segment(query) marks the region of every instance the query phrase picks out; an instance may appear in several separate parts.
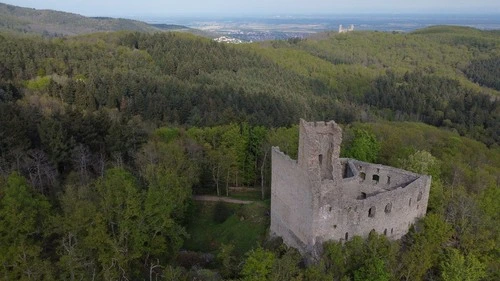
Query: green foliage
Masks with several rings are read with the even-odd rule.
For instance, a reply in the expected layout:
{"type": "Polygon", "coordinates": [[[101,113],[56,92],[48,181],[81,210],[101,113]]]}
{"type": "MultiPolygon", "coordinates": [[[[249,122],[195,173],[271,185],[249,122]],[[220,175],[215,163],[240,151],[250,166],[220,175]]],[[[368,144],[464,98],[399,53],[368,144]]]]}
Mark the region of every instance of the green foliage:
{"type": "Polygon", "coordinates": [[[110,108],[131,115],[139,115],[157,125],[174,124],[209,126],[245,121],[252,125],[285,126],[295,124],[300,117],[318,120],[334,119],[342,124],[381,117],[385,119],[421,121],[438,126],[447,126],[491,144],[497,141],[495,111],[499,104],[488,98],[488,94],[498,94],[498,91],[481,87],[467,79],[462,73],[471,60],[481,60],[498,57],[498,38],[490,33],[467,29],[440,29],[439,36],[434,32],[417,32],[413,34],[390,34],[370,32],[323,36],[290,44],[276,44],[270,49],[267,43],[230,46],[186,34],[172,33],[147,34],[126,32],[91,35],[68,39],[48,40],[7,36],[0,52],[5,70],[3,79],[26,81],[34,79],[41,73],[53,78],[45,91],[56,100],[83,110],[110,108]]]}
{"type": "Polygon", "coordinates": [[[433,179],[439,179],[440,174],[439,167],[440,169],[440,164],[436,158],[430,153],[426,151],[417,151],[406,159],[401,160],[401,167],[407,170],[420,174],[430,175],[433,176],[433,179]]]}
{"type": "Polygon", "coordinates": [[[401,258],[402,268],[400,271],[400,277],[409,280],[422,280],[425,274],[434,266],[436,266],[438,260],[443,250],[442,250],[445,243],[449,241],[453,232],[451,226],[443,220],[440,216],[433,214],[428,214],[420,223],[422,228],[423,228],[421,232],[414,232],[410,234],[410,238],[411,244],[406,252],[404,252],[401,258]],[[419,261],[418,263],[414,261],[419,261]]]}
{"type": "Polygon", "coordinates": [[[344,150],[343,154],[345,157],[352,158],[362,161],[370,162],[374,163],[377,160],[380,149],[380,145],[375,135],[365,130],[359,129],[354,129],[353,134],[353,138],[351,142],[347,146],[344,150]]]}
{"type": "Polygon", "coordinates": [[[318,265],[308,268],[305,276],[307,281],[316,279],[321,280],[390,280],[394,279],[396,266],[398,263],[396,256],[399,250],[399,244],[390,241],[383,235],[378,235],[373,231],[365,241],[359,236],[352,237],[352,239],[343,244],[339,242],[325,242],[323,255],[318,265]]]}
{"type": "Polygon", "coordinates": [[[154,133],[155,135],[159,137],[161,141],[167,143],[179,137],[179,130],[176,128],[158,128],[154,133]]]}
{"type": "Polygon", "coordinates": [[[0,268],[0,275],[3,279],[26,280],[51,280],[51,266],[48,260],[43,258],[43,250],[40,237],[46,234],[47,226],[47,222],[51,206],[47,200],[42,196],[34,192],[28,185],[23,177],[15,172],[8,177],[7,181],[0,186],[0,263],[3,265],[0,268]]]}
{"type": "Polygon", "coordinates": [[[252,281],[263,281],[270,280],[273,264],[276,258],[274,254],[260,247],[258,247],[248,253],[244,264],[241,273],[243,277],[243,280],[252,281]]]}
{"type": "Polygon", "coordinates": [[[333,276],[341,277],[346,275],[346,269],[347,271],[345,260],[344,253],[345,255],[345,249],[341,243],[335,242],[328,242],[324,244],[324,254],[323,252],[325,266],[328,270],[333,276]]]}
{"type": "Polygon", "coordinates": [[[131,275],[131,265],[133,261],[141,257],[144,251],[144,246],[147,240],[145,235],[147,229],[142,225],[144,213],[142,209],[143,194],[139,192],[135,180],[132,175],[121,169],[108,170],[104,178],[97,181],[96,186],[96,191],[99,197],[97,205],[100,211],[95,216],[95,226],[89,231],[89,235],[86,239],[90,246],[97,250],[97,259],[104,269],[102,273],[105,278],[126,278],[131,275]],[[114,249],[123,249],[120,251],[114,249]]]}
{"type": "Polygon", "coordinates": [[[498,81],[498,76],[499,78],[500,73],[498,69],[498,65],[500,64],[500,57],[491,58],[482,60],[474,60],[467,68],[465,72],[468,77],[474,82],[482,84],[500,91],[500,81],[498,81]]]}
{"type": "Polygon", "coordinates": [[[478,199],[479,199],[480,205],[484,212],[494,220],[496,220],[500,218],[500,189],[492,185],[483,191],[480,195],[478,199]]]}
{"type": "Polygon", "coordinates": [[[220,266],[221,264],[221,269],[220,271],[223,277],[228,278],[233,277],[236,273],[238,268],[236,263],[237,261],[235,256],[234,255],[234,245],[230,244],[226,245],[225,244],[221,244],[217,255],[217,261],[218,259],[220,266]]]}
{"type": "Polygon", "coordinates": [[[276,258],[273,265],[271,280],[283,281],[288,280],[302,280],[302,277],[300,265],[302,257],[298,251],[292,248],[287,248],[282,252],[276,254],[276,258]]]}
{"type": "Polygon", "coordinates": [[[171,260],[178,251],[186,235],[184,229],[178,224],[177,219],[182,218],[182,213],[186,208],[186,200],[189,195],[181,191],[185,186],[176,186],[176,176],[169,175],[168,180],[152,183],[145,193],[139,189],[135,178],[129,173],[122,169],[115,168],[106,171],[105,176],[95,182],[95,188],[68,186],[61,198],[63,213],[60,217],[54,219],[55,232],[60,236],[61,253],[58,265],[61,272],[61,277],[82,278],[90,278],[89,274],[97,274],[103,278],[136,278],[141,264],[161,266],[171,260]]]}
{"type": "Polygon", "coordinates": [[[269,141],[272,146],[280,147],[280,150],[294,159],[297,159],[299,136],[299,129],[297,124],[289,128],[278,128],[270,132],[269,137],[269,141]]]}
{"type": "Polygon", "coordinates": [[[368,259],[364,265],[360,268],[354,272],[354,276],[353,281],[361,281],[365,280],[374,281],[386,281],[390,280],[390,275],[386,268],[385,263],[380,259],[376,257],[371,257],[373,258],[368,259]]]}
{"type": "Polygon", "coordinates": [[[452,248],[447,251],[445,260],[442,261],[440,265],[441,269],[441,276],[443,281],[475,281],[480,280],[486,276],[485,271],[485,267],[472,253],[464,257],[458,250],[452,248]]]}
{"type": "MultiPolygon", "coordinates": [[[[217,271],[205,269],[181,269],[172,265],[180,247],[218,254],[214,267],[227,278],[282,280],[423,280],[452,279],[456,276],[499,280],[498,174],[500,167],[498,107],[495,67],[500,53],[498,33],[455,27],[434,27],[408,34],[357,32],[346,34],[319,34],[317,38],[234,46],[180,33],[147,34],[124,32],[52,39],[1,34],[0,54],[0,175],[11,175],[8,180],[0,179],[0,279],[23,279],[28,271],[33,279],[62,280],[120,279],[213,280],[219,278],[217,271]],[[187,213],[193,185],[197,192],[229,195],[231,186],[261,186],[260,194],[264,199],[270,180],[270,146],[277,146],[294,159],[298,155],[298,119],[334,120],[346,125],[343,154],[359,159],[399,167],[433,176],[428,213],[401,242],[401,246],[373,233],[366,240],[356,237],[344,244],[328,243],[319,263],[304,269],[296,252],[280,249],[273,253],[259,248],[247,255],[249,271],[241,270],[241,256],[262,241],[269,223],[267,204],[260,202],[243,206],[226,204],[218,216],[215,203],[192,203],[194,207],[187,213]],[[382,120],[424,122],[444,129],[411,122],[387,122],[382,120]],[[27,184],[14,170],[30,180],[27,184]],[[376,119],[377,123],[356,123],[376,119]]],[[[126,21],[116,20],[120,26],[129,26],[126,21]]]]}
{"type": "Polygon", "coordinates": [[[263,240],[267,229],[268,221],[266,214],[268,207],[262,203],[258,202],[248,205],[241,205],[226,203],[226,207],[234,213],[222,223],[217,223],[214,219],[215,208],[218,203],[210,202],[194,202],[194,214],[188,219],[187,231],[190,236],[184,244],[184,248],[190,250],[207,252],[216,251],[221,244],[231,244],[235,246],[234,255],[240,257],[245,253],[250,250],[263,240]]]}
{"type": "Polygon", "coordinates": [[[34,79],[27,81],[26,86],[28,89],[33,90],[42,91],[47,90],[48,87],[51,81],[51,77],[49,76],[44,76],[42,77],[37,77],[34,79]]]}
{"type": "Polygon", "coordinates": [[[42,145],[45,151],[47,151],[51,160],[58,165],[64,165],[64,161],[68,161],[72,149],[74,144],[74,140],[69,137],[67,130],[63,126],[62,122],[54,118],[42,120],[38,127],[38,131],[42,145]]]}
{"type": "Polygon", "coordinates": [[[379,77],[375,82],[373,89],[365,94],[365,103],[382,108],[387,108],[391,110],[405,112],[389,117],[398,120],[412,119],[413,116],[429,124],[454,128],[462,135],[470,135],[486,143],[491,144],[498,141],[496,132],[499,125],[497,112],[498,102],[490,99],[489,95],[474,92],[461,86],[458,81],[416,72],[407,72],[402,77],[388,71],[387,75],[379,77]],[[407,117],[401,117],[401,114],[407,114],[407,117]]]}
{"type": "Polygon", "coordinates": [[[70,35],[91,33],[96,32],[124,30],[135,30],[149,32],[161,30],[142,22],[124,19],[85,17],[75,14],[49,10],[37,10],[9,5],[1,3],[0,6],[0,14],[3,18],[3,25],[1,30],[7,30],[22,33],[26,33],[39,34],[44,36],[57,37],[64,35],[70,35]]]}

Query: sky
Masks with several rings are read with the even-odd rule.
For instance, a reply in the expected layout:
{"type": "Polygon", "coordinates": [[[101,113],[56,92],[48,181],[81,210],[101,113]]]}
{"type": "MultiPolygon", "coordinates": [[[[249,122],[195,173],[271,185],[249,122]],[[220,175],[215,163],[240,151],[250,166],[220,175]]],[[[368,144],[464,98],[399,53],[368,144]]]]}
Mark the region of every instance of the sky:
{"type": "Polygon", "coordinates": [[[500,0],[365,0],[42,0],[0,0],[4,3],[25,7],[41,9],[50,9],[76,13],[88,16],[129,16],[166,15],[189,16],[214,15],[229,15],[233,16],[246,15],[281,15],[304,14],[381,13],[427,13],[478,14],[482,13],[495,14],[500,14],[500,0]]]}

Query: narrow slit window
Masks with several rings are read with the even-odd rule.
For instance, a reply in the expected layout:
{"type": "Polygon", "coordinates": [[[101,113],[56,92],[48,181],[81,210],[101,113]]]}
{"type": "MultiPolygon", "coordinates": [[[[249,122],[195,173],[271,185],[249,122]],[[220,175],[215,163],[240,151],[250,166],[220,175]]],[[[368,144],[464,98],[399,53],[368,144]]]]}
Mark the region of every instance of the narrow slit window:
{"type": "Polygon", "coordinates": [[[347,231],[345,234],[345,240],[348,241],[349,236],[347,231]]]}
{"type": "Polygon", "coordinates": [[[384,230],[384,235],[388,236],[387,235],[387,229],[384,230]]]}
{"type": "Polygon", "coordinates": [[[390,184],[391,180],[390,176],[388,176],[387,179],[387,184],[390,184]]]}
{"type": "Polygon", "coordinates": [[[412,202],[412,198],[410,198],[409,201],[409,205],[411,208],[412,202]]]}
{"type": "Polygon", "coordinates": [[[319,161],[319,164],[322,165],[323,156],[321,153],[318,157],[319,161]]]}
{"type": "Polygon", "coordinates": [[[422,191],[421,193],[420,191],[417,198],[417,202],[421,200],[423,195],[422,191]]]}
{"type": "Polygon", "coordinates": [[[372,207],[369,209],[368,216],[370,217],[374,217],[376,212],[376,207],[372,207]]]}
{"type": "Polygon", "coordinates": [[[392,209],[392,203],[388,203],[385,207],[385,213],[391,213],[392,209]]]}

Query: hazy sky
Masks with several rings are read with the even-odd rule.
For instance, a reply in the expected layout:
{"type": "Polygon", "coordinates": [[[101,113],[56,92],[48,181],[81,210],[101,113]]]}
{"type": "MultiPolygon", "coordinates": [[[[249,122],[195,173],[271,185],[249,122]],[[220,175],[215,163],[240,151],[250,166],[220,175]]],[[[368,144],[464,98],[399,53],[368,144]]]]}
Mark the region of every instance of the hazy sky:
{"type": "Polygon", "coordinates": [[[500,0],[366,0],[0,0],[2,2],[15,5],[40,9],[53,9],[77,13],[89,16],[173,15],[228,15],[289,14],[311,14],[320,13],[324,14],[347,13],[482,13],[500,13],[500,0]]]}

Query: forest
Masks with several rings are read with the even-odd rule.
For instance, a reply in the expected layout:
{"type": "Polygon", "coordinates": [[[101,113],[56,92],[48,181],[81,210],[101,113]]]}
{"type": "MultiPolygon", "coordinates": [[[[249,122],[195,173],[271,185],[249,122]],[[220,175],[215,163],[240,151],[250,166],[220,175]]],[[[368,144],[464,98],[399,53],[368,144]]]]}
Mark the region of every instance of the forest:
{"type": "Polygon", "coordinates": [[[500,56],[500,33],[469,28],[436,26],[410,33],[355,32],[346,34],[322,33],[309,38],[236,45],[222,44],[190,34],[173,32],[147,33],[125,31],[56,38],[0,32],[0,280],[462,280],[500,280],[500,274],[500,172],[500,120],[498,64],[500,56]],[[309,120],[334,120],[344,127],[343,156],[402,168],[433,176],[428,216],[416,223],[404,238],[395,242],[375,233],[364,239],[358,236],[346,243],[328,242],[319,261],[308,265],[295,250],[267,237],[270,182],[270,148],[275,145],[292,157],[297,157],[299,117],[309,120]],[[255,191],[254,203],[244,208],[227,204],[204,205],[191,199],[193,194],[234,196],[232,187],[249,187],[255,191]],[[218,229],[208,242],[197,238],[218,229]],[[205,228],[193,224],[197,220],[207,224],[205,228]]]}

